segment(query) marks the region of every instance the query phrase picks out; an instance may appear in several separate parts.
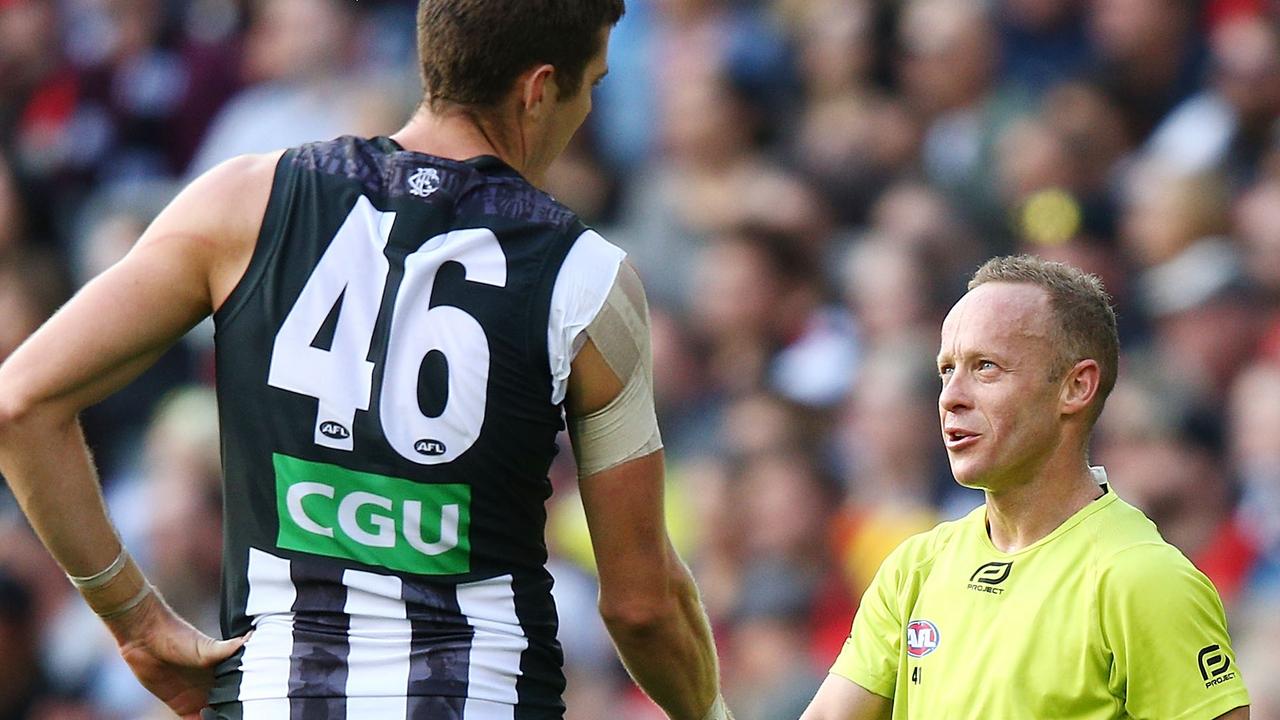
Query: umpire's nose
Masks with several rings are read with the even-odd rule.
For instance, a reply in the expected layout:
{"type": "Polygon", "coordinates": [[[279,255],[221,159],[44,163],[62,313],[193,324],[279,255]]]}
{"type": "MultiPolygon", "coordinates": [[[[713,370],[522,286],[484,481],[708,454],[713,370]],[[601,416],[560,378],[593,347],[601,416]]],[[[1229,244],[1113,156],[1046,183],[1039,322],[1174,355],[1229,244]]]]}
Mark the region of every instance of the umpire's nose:
{"type": "Polygon", "coordinates": [[[948,373],[944,374],[938,402],[940,417],[945,424],[946,417],[948,413],[956,414],[964,410],[972,408],[972,400],[969,390],[969,374],[960,368],[955,368],[948,373]]]}

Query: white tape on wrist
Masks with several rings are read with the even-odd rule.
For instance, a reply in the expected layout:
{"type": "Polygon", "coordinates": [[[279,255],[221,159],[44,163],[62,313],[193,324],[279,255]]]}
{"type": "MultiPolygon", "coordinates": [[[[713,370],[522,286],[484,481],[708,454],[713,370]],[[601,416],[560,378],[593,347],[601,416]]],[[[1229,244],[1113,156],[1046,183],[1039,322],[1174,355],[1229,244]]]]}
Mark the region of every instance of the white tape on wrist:
{"type": "Polygon", "coordinates": [[[119,606],[110,610],[98,613],[99,617],[105,620],[112,619],[124,615],[138,606],[154,591],[153,587],[148,581],[134,596],[119,606]]]}
{"type": "Polygon", "coordinates": [[[718,695],[703,720],[731,720],[722,695],[718,695]]]}
{"type": "Polygon", "coordinates": [[[89,576],[74,576],[67,573],[67,576],[74,586],[81,591],[92,590],[105,586],[122,572],[128,562],[129,556],[126,550],[122,547],[120,553],[112,563],[101,571],[89,576]]]}

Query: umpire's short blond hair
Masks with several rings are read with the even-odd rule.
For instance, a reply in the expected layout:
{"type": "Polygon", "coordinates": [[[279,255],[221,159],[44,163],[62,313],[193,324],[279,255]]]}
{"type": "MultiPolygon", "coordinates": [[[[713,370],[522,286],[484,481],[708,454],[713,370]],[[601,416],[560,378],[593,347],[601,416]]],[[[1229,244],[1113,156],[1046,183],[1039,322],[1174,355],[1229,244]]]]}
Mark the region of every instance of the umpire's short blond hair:
{"type": "Polygon", "coordinates": [[[969,291],[983,284],[996,282],[1026,284],[1041,288],[1048,296],[1054,326],[1051,331],[1058,356],[1052,368],[1053,378],[1061,378],[1080,360],[1093,359],[1099,364],[1100,384],[1091,409],[1091,421],[1096,421],[1116,381],[1118,370],[1119,343],[1116,316],[1111,304],[1111,299],[1099,278],[1070,265],[1029,255],[993,257],[978,269],[968,284],[969,291]]]}

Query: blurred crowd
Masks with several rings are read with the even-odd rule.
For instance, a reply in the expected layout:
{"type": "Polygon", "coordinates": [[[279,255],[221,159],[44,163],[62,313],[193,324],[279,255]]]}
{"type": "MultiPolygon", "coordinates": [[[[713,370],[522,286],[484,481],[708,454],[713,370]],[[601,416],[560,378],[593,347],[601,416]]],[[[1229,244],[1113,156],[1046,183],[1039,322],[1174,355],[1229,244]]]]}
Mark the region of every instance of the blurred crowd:
{"type": "MultiPolygon", "coordinates": [[[[797,718],[841,645],[863,589],[885,555],[901,540],[982,502],[951,480],[937,422],[935,357],[940,320],[982,259],[1019,250],[1068,261],[1100,275],[1115,298],[1122,332],[1122,376],[1094,435],[1093,460],[1107,466],[1116,492],[1149,513],[1163,534],[1211,578],[1224,599],[1256,719],[1280,720],[1280,2],[1252,0],[629,0],[589,122],[551,174],[549,190],[628,252],[651,293],[658,409],[667,451],[671,532],[696,574],[720,644],[726,693],[740,720],[797,718]]],[[[231,156],[347,134],[389,134],[407,119],[419,97],[410,0],[0,0],[0,361],[78,287],[127,252],[153,216],[186,180],[231,156]]],[[[201,326],[128,389],[83,416],[110,506],[127,542],[172,605],[204,630],[217,633],[221,491],[209,328],[201,326]]],[[[114,646],[0,492],[0,720],[164,718],[115,657],[114,646]]],[[[569,453],[559,455],[548,530],[570,680],[568,720],[658,718],[629,685],[596,615],[591,553],[569,453]]]]}

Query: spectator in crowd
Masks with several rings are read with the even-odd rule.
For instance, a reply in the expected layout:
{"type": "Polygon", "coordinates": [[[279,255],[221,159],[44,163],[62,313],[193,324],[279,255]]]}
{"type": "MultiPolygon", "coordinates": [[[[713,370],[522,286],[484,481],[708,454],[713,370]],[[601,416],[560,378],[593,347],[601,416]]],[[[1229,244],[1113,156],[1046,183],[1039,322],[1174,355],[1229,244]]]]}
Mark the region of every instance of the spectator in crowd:
{"type": "Polygon", "coordinates": [[[1280,653],[1275,652],[1275,638],[1280,637],[1280,599],[1273,595],[1259,599],[1238,613],[1238,624],[1249,629],[1248,633],[1241,636],[1238,646],[1238,657],[1240,666],[1250,668],[1251,718],[1267,719],[1280,717],[1280,653]]]}
{"type": "MultiPolygon", "coordinates": [[[[785,593],[798,593],[795,600],[804,607],[793,612],[803,614],[809,633],[805,640],[811,662],[837,649],[847,633],[847,620],[841,624],[837,618],[851,610],[854,596],[840,575],[836,556],[827,535],[838,506],[834,502],[839,490],[833,478],[818,464],[816,456],[800,447],[780,447],[738,458],[729,480],[728,498],[732,507],[738,508],[734,529],[739,552],[735,569],[735,593],[727,609],[731,621],[734,610],[752,602],[755,594],[770,591],[753,584],[752,577],[769,577],[769,582],[786,583],[785,593]],[[780,577],[777,568],[786,568],[780,577]]],[[[732,654],[724,660],[729,667],[735,662],[732,654]]]]}
{"type": "MultiPolygon", "coordinates": [[[[60,38],[61,25],[57,4],[51,0],[18,0],[0,5],[0,175],[10,179],[0,185],[18,183],[0,191],[0,219],[7,219],[15,210],[12,204],[21,199],[24,223],[8,225],[0,233],[11,244],[21,228],[45,241],[53,240],[46,231],[54,223],[58,210],[75,210],[62,207],[65,194],[83,189],[71,164],[75,161],[70,152],[70,130],[79,118],[76,105],[77,79],[73,68],[67,63],[60,38]]],[[[93,153],[96,139],[86,133],[80,139],[84,153],[93,153]]]]}
{"type": "Polygon", "coordinates": [[[1166,368],[1200,391],[1205,398],[1219,398],[1213,403],[1218,406],[1232,380],[1250,360],[1257,349],[1262,333],[1262,324],[1252,290],[1245,282],[1234,247],[1221,242],[1198,244],[1174,261],[1152,269],[1139,278],[1141,291],[1153,317],[1152,352],[1166,368]]]}
{"type": "Polygon", "coordinates": [[[900,45],[905,57],[902,79],[907,98],[929,118],[923,141],[921,164],[928,181],[948,192],[962,212],[988,233],[997,234],[1006,228],[995,197],[994,160],[995,142],[1009,122],[1026,111],[1026,100],[1013,88],[1000,86],[998,74],[998,45],[987,9],[982,4],[955,2],[951,0],[911,0],[905,4],[900,29],[900,45]]]}
{"type": "Polygon", "coordinates": [[[145,451],[145,476],[139,479],[140,502],[133,506],[150,508],[139,528],[145,536],[145,556],[150,578],[174,609],[207,634],[217,633],[218,621],[217,591],[220,580],[221,558],[221,518],[218,410],[213,390],[196,385],[172,393],[161,404],[147,432],[145,451]]]}
{"type": "Polygon", "coordinates": [[[25,241],[24,225],[25,221],[21,199],[18,193],[19,188],[11,170],[3,154],[0,154],[0,256],[9,255],[19,243],[25,241]]]}
{"type": "Polygon", "coordinates": [[[1262,361],[1252,365],[1240,373],[1231,391],[1228,419],[1230,456],[1240,475],[1244,493],[1238,512],[1242,523],[1261,551],[1261,563],[1253,580],[1259,593],[1280,595],[1280,435],[1274,431],[1280,424],[1280,363],[1262,361]]]}
{"type": "Polygon", "coordinates": [[[1257,175],[1259,163],[1272,139],[1280,112],[1280,33],[1273,20],[1251,15],[1241,15],[1225,20],[1211,34],[1210,81],[1208,87],[1180,104],[1162,121],[1146,144],[1145,153],[1158,161],[1189,173],[1218,170],[1236,184],[1250,183],[1257,175]]]}
{"type": "Polygon", "coordinates": [[[1123,109],[1129,134],[1139,140],[1144,139],[1176,104],[1193,94],[1201,79],[1206,57],[1204,37],[1195,32],[1197,3],[1186,0],[1095,0],[1089,4],[1090,13],[1088,21],[1090,41],[1097,54],[1093,76],[1112,96],[1123,109]]]}
{"type": "Polygon", "coordinates": [[[758,560],[749,564],[743,572],[745,589],[731,615],[734,627],[728,657],[732,664],[730,678],[740,709],[737,714],[740,720],[771,720],[799,717],[823,679],[811,660],[812,650],[807,641],[812,625],[812,612],[816,590],[811,579],[791,565],[769,560],[758,560]]]}
{"type": "Polygon", "coordinates": [[[686,310],[694,280],[688,275],[690,263],[710,237],[746,224],[817,239],[826,226],[826,215],[815,192],[796,176],[780,167],[760,151],[758,134],[762,121],[759,107],[751,102],[748,93],[721,72],[696,75],[670,88],[663,100],[660,137],[669,149],[648,171],[635,177],[622,217],[624,228],[622,244],[647,279],[653,278],[649,291],[656,304],[686,310]]]}
{"type": "Polygon", "coordinates": [[[857,320],[860,337],[871,353],[878,346],[893,344],[896,339],[924,334],[937,315],[938,290],[922,251],[915,249],[904,239],[880,235],[872,235],[862,239],[851,248],[845,261],[842,285],[845,302],[857,320]]]}
{"type": "Polygon", "coordinates": [[[21,720],[29,715],[45,691],[45,680],[38,657],[37,629],[30,594],[18,581],[6,574],[0,573],[0,646],[5,649],[0,655],[0,718],[7,720],[21,720]]]}
{"type": "Polygon", "coordinates": [[[65,278],[55,259],[47,253],[30,250],[13,252],[0,256],[0,361],[9,356],[18,345],[48,318],[61,303],[64,297],[65,278]]]}
{"type": "Polygon", "coordinates": [[[743,225],[718,235],[700,254],[697,265],[694,311],[698,327],[707,339],[712,381],[732,394],[766,387],[796,402],[816,407],[832,407],[846,390],[856,362],[857,350],[851,323],[838,307],[827,304],[813,253],[803,237],[777,232],[760,226],[743,225]]]}
{"type": "Polygon", "coordinates": [[[699,456],[719,449],[715,435],[706,431],[708,427],[715,427],[723,398],[711,384],[706,375],[706,362],[694,340],[687,319],[659,309],[651,310],[652,351],[654,355],[655,401],[662,428],[665,446],[673,456],[683,458],[699,456]]]}
{"type": "Polygon", "coordinates": [[[40,620],[32,593],[16,578],[11,576],[0,565],[0,647],[5,649],[0,655],[0,720],[96,720],[100,716],[86,703],[54,687],[41,655],[40,620]]]}
{"type": "Polygon", "coordinates": [[[1236,206],[1236,229],[1242,248],[1244,268],[1250,280],[1258,291],[1267,311],[1274,313],[1280,310],[1280,178],[1263,181],[1251,187],[1240,199],[1236,206]]]}
{"type": "Polygon", "coordinates": [[[903,179],[886,188],[871,210],[871,227],[875,233],[890,239],[891,244],[904,246],[912,251],[937,283],[928,296],[949,297],[963,290],[963,283],[957,280],[975,267],[986,255],[987,249],[952,204],[938,189],[911,179],[903,179]]]}
{"type": "Polygon", "coordinates": [[[997,4],[996,21],[999,27],[1001,74],[1007,81],[1037,95],[1062,82],[1074,79],[1085,71],[1090,58],[1090,50],[1085,29],[1085,11],[1083,4],[1065,0],[1001,0],[997,4]]]}
{"type": "MultiPolygon", "coordinates": [[[[922,336],[898,338],[878,345],[867,357],[834,436],[836,450],[843,466],[844,503],[833,526],[833,537],[849,590],[854,597],[860,596],[889,552],[908,536],[932,527],[939,518],[938,508],[946,505],[936,497],[951,494],[951,483],[944,456],[931,447],[936,445],[936,374],[927,358],[931,343],[922,336]]],[[[971,498],[959,515],[981,502],[971,498]]]]}
{"type": "Polygon", "coordinates": [[[792,21],[799,46],[798,67],[806,99],[800,106],[795,134],[788,144],[800,169],[821,194],[839,223],[861,224],[885,183],[914,163],[922,129],[909,104],[877,88],[874,78],[878,50],[875,30],[876,8],[870,0],[818,0],[796,5],[792,21]]]}
{"type": "Polygon", "coordinates": [[[245,73],[251,85],[229,101],[217,116],[186,172],[192,178],[222,161],[240,154],[262,152],[344,134],[372,134],[389,131],[411,108],[381,93],[363,92],[349,68],[353,39],[352,8],[340,0],[266,0],[259,4],[246,36],[245,73]]]}

